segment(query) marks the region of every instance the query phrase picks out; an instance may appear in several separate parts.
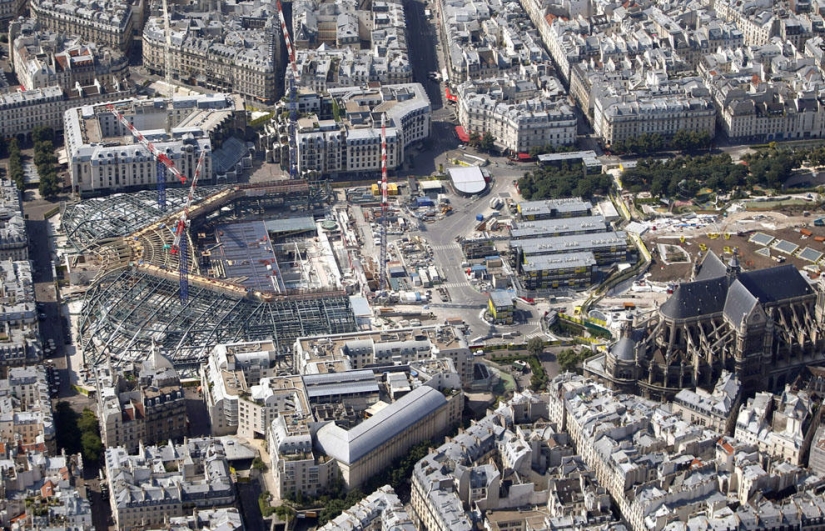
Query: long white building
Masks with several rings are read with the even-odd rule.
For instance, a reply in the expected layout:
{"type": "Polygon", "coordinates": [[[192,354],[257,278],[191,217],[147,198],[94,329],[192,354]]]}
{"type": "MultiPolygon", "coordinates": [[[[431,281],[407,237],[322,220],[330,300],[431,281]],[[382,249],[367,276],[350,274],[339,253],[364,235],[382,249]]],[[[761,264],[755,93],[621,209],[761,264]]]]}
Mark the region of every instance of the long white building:
{"type": "MultiPolygon", "coordinates": [[[[214,94],[165,99],[120,101],[115,104],[117,109],[160,150],[166,152],[187,179],[192,179],[201,151],[206,153],[200,182],[209,182],[213,176],[213,164],[211,152],[218,147],[212,138],[222,138],[244,127],[246,111],[240,95],[214,94]]],[[[149,151],[138,143],[129,132],[104,105],[92,105],[68,110],[64,117],[65,140],[73,192],[86,195],[118,190],[133,190],[154,187],[157,181],[157,165],[149,151]]]]}

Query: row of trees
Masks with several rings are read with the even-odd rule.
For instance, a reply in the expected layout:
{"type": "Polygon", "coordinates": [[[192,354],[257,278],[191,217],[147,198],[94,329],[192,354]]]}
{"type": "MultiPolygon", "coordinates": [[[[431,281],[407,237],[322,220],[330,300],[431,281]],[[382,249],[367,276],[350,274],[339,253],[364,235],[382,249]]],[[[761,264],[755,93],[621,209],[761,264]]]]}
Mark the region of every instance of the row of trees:
{"type": "Polygon", "coordinates": [[[54,416],[56,428],[56,443],[58,448],[64,449],[68,455],[81,452],[85,462],[98,462],[102,454],[102,443],[100,437],[98,420],[94,412],[87,408],[83,410],[82,414],[78,414],[73,410],[68,402],[62,401],[56,405],[54,416]]]}
{"type": "Polygon", "coordinates": [[[748,184],[748,168],[740,164],[734,164],[729,155],[705,155],[696,157],[686,156],[663,161],[656,159],[640,159],[636,166],[624,171],[621,178],[624,186],[634,193],[648,191],[655,196],[680,197],[694,197],[701,188],[708,188],[714,191],[723,193],[748,184]]]}
{"type": "Polygon", "coordinates": [[[9,179],[16,184],[18,190],[22,191],[25,187],[25,176],[23,169],[21,152],[16,138],[12,138],[9,144],[9,162],[8,167],[9,175],[9,179]]]}
{"type": "Polygon", "coordinates": [[[539,167],[532,172],[527,172],[518,182],[520,194],[527,200],[532,200],[572,197],[590,197],[597,194],[605,194],[609,191],[611,184],[611,179],[609,175],[600,173],[586,174],[583,164],[565,162],[560,167],[546,166],[539,167]]]}
{"type": "Polygon", "coordinates": [[[610,148],[617,153],[632,153],[644,156],[668,148],[684,151],[694,151],[709,148],[712,144],[712,138],[707,131],[698,132],[694,131],[679,130],[668,143],[661,135],[654,133],[647,133],[621,141],[614,142],[610,148]]]}
{"type": "Polygon", "coordinates": [[[495,138],[489,131],[485,131],[483,136],[476,132],[470,132],[468,144],[472,147],[484,152],[491,152],[494,148],[495,138]]]}
{"type": "Polygon", "coordinates": [[[54,132],[51,128],[37,127],[32,131],[32,137],[34,144],[34,161],[40,178],[39,191],[42,197],[49,199],[55,196],[61,191],[62,187],[57,171],[56,165],[58,161],[55,155],[55,149],[53,144],[54,136],[54,132]]]}

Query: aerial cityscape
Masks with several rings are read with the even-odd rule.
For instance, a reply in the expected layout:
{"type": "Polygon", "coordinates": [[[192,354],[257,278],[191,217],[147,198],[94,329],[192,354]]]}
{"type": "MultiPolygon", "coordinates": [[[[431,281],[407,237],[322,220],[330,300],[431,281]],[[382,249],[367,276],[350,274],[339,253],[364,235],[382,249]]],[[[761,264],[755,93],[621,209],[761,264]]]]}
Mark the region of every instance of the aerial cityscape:
{"type": "Polygon", "coordinates": [[[820,531],[825,530],[825,108],[825,0],[65,0],[0,0],[0,484],[0,528],[11,531],[336,531],[820,531]]]}

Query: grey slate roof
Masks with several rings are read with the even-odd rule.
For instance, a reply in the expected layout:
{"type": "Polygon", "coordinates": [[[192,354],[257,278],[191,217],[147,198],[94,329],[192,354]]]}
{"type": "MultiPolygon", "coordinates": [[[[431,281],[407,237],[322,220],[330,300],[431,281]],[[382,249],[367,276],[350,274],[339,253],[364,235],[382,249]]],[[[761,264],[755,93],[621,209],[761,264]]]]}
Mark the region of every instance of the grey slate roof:
{"type": "Polygon", "coordinates": [[[726,275],[726,266],[720,258],[715,253],[711,251],[706,256],[701,266],[699,273],[696,275],[695,280],[704,280],[721,277],[726,275]]]}
{"type": "Polygon", "coordinates": [[[752,295],[738,279],[730,286],[724,308],[724,314],[734,326],[739,326],[743,318],[749,314],[758,303],[757,298],[752,295]]]}
{"type": "Polygon", "coordinates": [[[723,312],[727,291],[727,278],[723,277],[684,283],[677,288],[672,295],[660,308],[661,313],[666,317],[673,319],[686,319],[703,315],[719,313],[723,312]]]}
{"type": "Polygon", "coordinates": [[[636,342],[632,339],[627,337],[623,337],[612,347],[611,351],[617,360],[628,361],[635,361],[635,350],[636,342]]]}
{"type": "Polygon", "coordinates": [[[742,273],[737,277],[749,292],[759,299],[760,303],[772,303],[797,297],[814,294],[813,289],[809,283],[802,275],[795,266],[789,264],[781,266],[742,273]]]}

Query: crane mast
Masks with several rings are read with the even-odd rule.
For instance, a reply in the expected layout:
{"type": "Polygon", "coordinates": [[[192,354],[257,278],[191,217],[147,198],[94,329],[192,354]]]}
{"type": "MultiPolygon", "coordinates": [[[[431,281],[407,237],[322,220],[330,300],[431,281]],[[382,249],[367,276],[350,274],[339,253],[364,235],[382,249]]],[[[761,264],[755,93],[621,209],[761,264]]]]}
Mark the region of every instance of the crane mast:
{"type": "MultiPolygon", "coordinates": [[[[174,239],[170,251],[172,255],[179,255],[180,300],[183,304],[188,300],[188,239],[186,232],[190,224],[189,211],[194,198],[194,192],[203,168],[206,150],[201,149],[184,208],[175,226],[174,239]]],[[[176,177],[182,185],[186,185],[187,179],[178,169],[170,158],[164,153],[160,152],[154,144],[146,139],[142,133],[133,126],[112,104],[107,104],[107,110],[114,114],[120,123],[127,128],[139,143],[151,153],[158,163],[159,177],[161,168],[165,174],[166,170],[176,177]]],[[[159,187],[159,205],[161,200],[159,187]]],[[[165,209],[165,193],[164,200],[163,209],[165,209]]]]}
{"type": "Polygon", "coordinates": [[[179,271],[180,299],[183,304],[188,300],[188,236],[187,232],[190,225],[189,212],[193,199],[196,185],[201,173],[205,156],[205,150],[201,150],[187,198],[187,201],[176,226],[174,241],[170,251],[174,254],[179,254],[179,271]]]}
{"type": "Polygon", "coordinates": [[[144,136],[123,114],[118,111],[114,105],[108,104],[106,107],[126,129],[130,132],[140,145],[147,149],[157,162],[157,173],[158,206],[161,211],[166,211],[166,198],[165,189],[166,175],[167,171],[173,175],[179,180],[181,184],[186,184],[186,179],[174,165],[172,161],[165,153],[161,153],[152,142],[148,141],[144,136]]]}
{"type": "Polygon", "coordinates": [[[387,170],[387,153],[386,130],[386,115],[382,113],[381,126],[381,207],[382,216],[381,227],[382,229],[380,241],[379,266],[379,290],[383,291],[386,287],[387,281],[387,274],[386,270],[387,258],[387,242],[388,220],[388,193],[387,170]]]}
{"type": "Polygon", "coordinates": [[[296,56],[293,48],[283,12],[281,1],[276,1],[284,41],[287,49],[291,72],[287,71],[289,78],[289,95],[288,104],[289,114],[288,131],[289,153],[289,173],[290,179],[298,179],[297,151],[297,118],[298,114],[297,91],[297,85],[299,77],[296,61],[296,56]]]}

